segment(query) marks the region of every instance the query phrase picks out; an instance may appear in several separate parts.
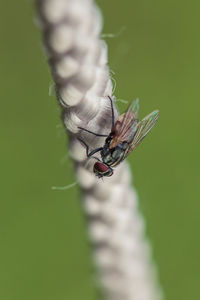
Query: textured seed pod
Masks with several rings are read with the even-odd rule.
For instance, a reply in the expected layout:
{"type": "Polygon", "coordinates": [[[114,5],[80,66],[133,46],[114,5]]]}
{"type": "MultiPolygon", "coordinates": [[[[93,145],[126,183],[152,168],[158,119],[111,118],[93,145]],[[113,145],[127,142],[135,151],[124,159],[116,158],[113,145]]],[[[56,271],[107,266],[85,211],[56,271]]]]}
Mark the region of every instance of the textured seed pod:
{"type": "Polygon", "coordinates": [[[107,46],[99,37],[102,25],[101,13],[91,0],[35,0],[39,24],[42,33],[45,51],[55,84],[57,94],[62,113],[63,123],[70,137],[69,148],[69,153],[74,163],[77,180],[82,190],[83,205],[88,222],[88,230],[93,248],[93,258],[97,268],[99,283],[108,300],[162,300],[162,294],[156,278],[155,266],[152,264],[150,247],[144,236],[144,221],[138,210],[136,192],[131,186],[131,173],[126,162],[121,163],[116,169],[112,177],[106,178],[102,181],[95,177],[92,171],[94,160],[87,160],[84,146],[76,138],[80,137],[93,149],[103,144],[105,139],[100,138],[79,130],[78,126],[97,132],[102,132],[102,127],[105,134],[109,133],[111,126],[111,116],[110,103],[107,96],[112,94],[112,85],[107,64],[107,46]]]}

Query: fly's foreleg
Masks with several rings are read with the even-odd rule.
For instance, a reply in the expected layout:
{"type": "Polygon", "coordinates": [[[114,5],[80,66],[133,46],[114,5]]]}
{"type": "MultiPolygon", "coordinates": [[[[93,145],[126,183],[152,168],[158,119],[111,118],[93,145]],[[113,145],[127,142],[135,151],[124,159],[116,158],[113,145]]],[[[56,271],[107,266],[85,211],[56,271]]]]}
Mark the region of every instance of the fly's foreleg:
{"type": "Polygon", "coordinates": [[[84,144],[84,145],[86,149],[86,154],[88,158],[91,158],[92,157],[98,160],[98,161],[100,160],[96,157],[93,157],[94,154],[102,150],[104,148],[100,147],[95,149],[90,152],[89,151],[89,147],[82,139],[78,138],[79,141],[84,144]]]}

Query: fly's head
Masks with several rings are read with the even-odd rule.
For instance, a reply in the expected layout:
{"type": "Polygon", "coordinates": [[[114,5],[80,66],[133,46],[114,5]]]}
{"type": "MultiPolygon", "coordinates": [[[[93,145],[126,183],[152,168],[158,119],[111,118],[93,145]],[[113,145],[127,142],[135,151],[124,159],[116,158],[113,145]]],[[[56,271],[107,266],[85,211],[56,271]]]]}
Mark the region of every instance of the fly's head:
{"type": "Polygon", "coordinates": [[[106,164],[102,162],[96,162],[94,165],[93,170],[95,174],[98,178],[101,178],[105,176],[105,177],[109,177],[113,175],[113,169],[106,164]]]}

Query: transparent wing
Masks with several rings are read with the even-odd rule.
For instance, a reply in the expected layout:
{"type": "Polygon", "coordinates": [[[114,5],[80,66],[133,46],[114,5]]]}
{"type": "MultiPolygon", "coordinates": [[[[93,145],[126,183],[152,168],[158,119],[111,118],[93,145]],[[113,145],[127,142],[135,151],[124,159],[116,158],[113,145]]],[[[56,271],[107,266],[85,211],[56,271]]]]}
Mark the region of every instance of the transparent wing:
{"type": "MultiPolygon", "coordinates": [[[[128,128],[130,128],[135,121],[137,121],[138,117],[139,107],[139,99],[135,99],[137,100],[133,100],[129,106],[126,112],[120,116],[123,116],[121,123],[121,127],[119,131],[118,129],[118,134],[121,135],[123,135],[125,131],[126,132],[128,128]]],[[[116,121],[117,123],[117,120],[116,121]]]]}
{"type": "Polygon", "coordinates": [[[114,148],[117,144],[125,140],[128,142],[131,140],[135,132],[138,121],[139,101],[139,99],[135,99],[137,100],[132,101],[128,108],[126,112],[119,116],[115,122],[113,129],[112,127],[113,136],[112,143],[111,141],[110,148],[114,148]]]}
{"type": "Polygon", "coordinates": [[[148,115],[137,124],[137,126],[136,131],[133,137],[132,142],[130,142],[130,147],[127,153],[127,155],[139,144],[148,133],[153,127],[158,118],[159,112],[160,111],[156,110],[154,111],[148,115]]]}

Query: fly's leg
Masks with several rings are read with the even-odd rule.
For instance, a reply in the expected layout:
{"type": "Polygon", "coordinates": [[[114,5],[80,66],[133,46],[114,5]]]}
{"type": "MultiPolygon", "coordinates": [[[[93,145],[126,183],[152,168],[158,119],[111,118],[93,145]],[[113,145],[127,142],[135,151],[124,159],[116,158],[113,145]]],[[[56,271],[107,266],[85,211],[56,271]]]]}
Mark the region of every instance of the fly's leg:
{"type": "Polygon", "coordinates": [[[104,147],[100,147],[95,149],[90,152],[89,151],[89,147],[82,139],[78,138],[77,139],[82,143],[83,143],[86,149],[86,154],[88,158],[93,158],[99,161],[100,161],[100,159],[94,156],[93,155],[98,152],[102,150],[103,148],[104,147]]]}
{"type": "MultiPolygon", "coordinates": [[[[113,129],[115,121],[114,113],[114,109],[112,99],[109,95],[108,97],[110,101],[111,109],[112,126],[113,129]]],[[[82,127],[77,127],[80,129],[87,132],[99,137],[106,137],[109,135],[105,135],[93,132],[89,130],[82,127]]],[[[61,97],[62,102],[64,102],[62,99],[61,97]]]]}
{"type": "Polygon", "coordinates": [[[112,99],[109,95],[108,97],[110,101],[111,106],[112,120],[112,127],[114,127],[115,119],[114,115],[114,111],[112,99]]]}
{"type": "Polygon", "coordinates": [[[87,132],[99,137],[107,137],[107,135],[106,135],[95,133],[91,131],[81,127],[77,127],[80,129],[87,132]]]}

